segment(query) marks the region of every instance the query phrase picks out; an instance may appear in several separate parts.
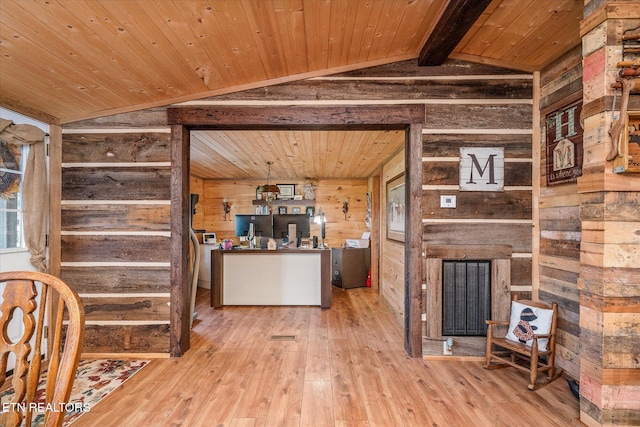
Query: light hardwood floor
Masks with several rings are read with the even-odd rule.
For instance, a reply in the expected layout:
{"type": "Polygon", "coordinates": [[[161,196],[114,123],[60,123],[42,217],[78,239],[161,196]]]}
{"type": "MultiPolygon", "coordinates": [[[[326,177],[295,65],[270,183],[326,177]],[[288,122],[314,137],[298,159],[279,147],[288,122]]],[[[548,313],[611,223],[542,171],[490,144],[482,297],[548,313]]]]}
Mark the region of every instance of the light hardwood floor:
{"type": "Polygon", "coordinates": [[[344,290],[333,288],[333,308],[328,310],[312,307],[226,307],[220,311],[208,307],[209,293],[199,289],[197,310],[199,319],[194,324],[191,350],[182,358],[155,360],[75,422],[72,427],[93,426],[338,426],[564,426],[571,425],[579,415],[579,403],[571,394],[565,381],[561,379],[538,391],[528,391],[526,375],[512,369],[485,371],[480,362],[433,361],[408,358],[404,351],[401,331],[392,314],[370,288],[344,290]],[[272,339],[276,335],[294,335],[294,341],[272,339]]]}

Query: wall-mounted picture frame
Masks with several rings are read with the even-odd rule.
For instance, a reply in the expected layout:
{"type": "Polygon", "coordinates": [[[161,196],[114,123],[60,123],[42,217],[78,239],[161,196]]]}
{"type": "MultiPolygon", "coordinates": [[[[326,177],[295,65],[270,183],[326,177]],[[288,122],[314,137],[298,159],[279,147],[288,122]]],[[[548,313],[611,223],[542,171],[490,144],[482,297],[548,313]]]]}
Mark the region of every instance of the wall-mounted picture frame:
{"type": "Polygon", "coordinates": [[[301,208],[299,207],[293,207],[292,209],[292,213],[295,214],[301,214],[301,208]]]}
{"type": "Polygon", "coordinates": [[[293,198],[295,194],[295,184],[276,184],[281,192],[278,195],[278,199],[288,200],[293,199],[293,198]]]}
{"type": "Polygon", "coordinates": [[[278,207],[278,214],[287,214],[287,207],[285,206],[282,206],[278,207]]]}
{"type": "Polygon", "coordinates": [[[312,218],[315,216],[315,207],[313,206],[307,206],[305,211],[306,215],[312,218]]]}
{"type": "Polygon", "coordinates": [[[400,242],[405,242],[405,215],[406,211],[405,188],[405,175],[401,174],[386,182],[386,223],[387,239],[400,242]]]}
{"type": "Polygon", "coordinates": [[[553,111],[548,112],[545,116],[546,151],[546,171],[547,185],[551,185],[572,182],[576,182],[582,174],[582,170],[584,154],[583,139],[583,128],[581,124],[581,114],[583,101],[581,97],[571,103],[553,111]]]}

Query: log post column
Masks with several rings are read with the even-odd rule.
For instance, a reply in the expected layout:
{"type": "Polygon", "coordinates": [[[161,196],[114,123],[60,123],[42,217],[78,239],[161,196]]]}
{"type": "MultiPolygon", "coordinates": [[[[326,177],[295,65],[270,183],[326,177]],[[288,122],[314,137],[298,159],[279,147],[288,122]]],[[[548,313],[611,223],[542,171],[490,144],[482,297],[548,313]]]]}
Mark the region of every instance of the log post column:
{"type": "MultiPolygon", "coordinates": [[[[640,173],[613,174],[613,161],[605,161],[613,142],[608,132],[612,124],[611,115],[614,91],[611,87],[618,75],[617,63],[623,60],[622,43],[623,32],[640,26],[640,6],[637,2],[587,1],[584,8],[585,14],[581,27],[583,54],[583,89],[584,157],[583,174],[578,181],[578,190],[581,195],[580,217],[582,224],[579,287],[580,295],[580,421],[589,426],[614,425],[640,425],[640,285],[640,173]]],[[[629,110],[640,110],[640,94],[631,94],[629,110]]],[[[620,110],[621,98],[618,92],[615,109],[620,110]]]]}

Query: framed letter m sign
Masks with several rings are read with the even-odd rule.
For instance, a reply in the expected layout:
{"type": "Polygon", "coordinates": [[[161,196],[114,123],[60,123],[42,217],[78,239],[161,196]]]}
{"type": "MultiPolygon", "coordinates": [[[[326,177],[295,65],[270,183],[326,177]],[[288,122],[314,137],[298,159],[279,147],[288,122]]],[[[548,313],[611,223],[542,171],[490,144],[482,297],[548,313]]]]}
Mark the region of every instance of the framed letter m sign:
{"type": "Polygon", "coordinates": [[[484,147],[478,148],[460,147],[460,158],[459,179],[460,191],[497,191],[499,192],[504,190],[504,148],[490,148],[484,147]]]}

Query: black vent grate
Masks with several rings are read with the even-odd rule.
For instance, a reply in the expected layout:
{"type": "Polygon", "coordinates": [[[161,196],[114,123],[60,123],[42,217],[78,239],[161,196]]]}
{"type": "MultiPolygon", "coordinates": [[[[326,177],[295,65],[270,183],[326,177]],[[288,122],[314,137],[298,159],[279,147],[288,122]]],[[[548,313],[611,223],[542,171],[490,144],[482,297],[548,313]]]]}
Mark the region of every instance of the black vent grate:
{"type": "Polygon", "coordinates": [[[486,327],[485,320],[491,318],[491,268],[490,261],[443,261],[443,335],[468,336],[486,336],[486,327]]]}

